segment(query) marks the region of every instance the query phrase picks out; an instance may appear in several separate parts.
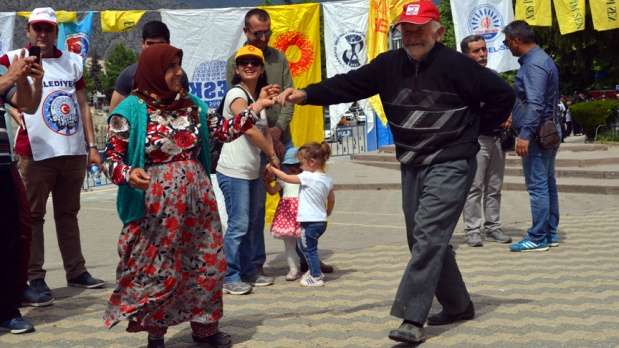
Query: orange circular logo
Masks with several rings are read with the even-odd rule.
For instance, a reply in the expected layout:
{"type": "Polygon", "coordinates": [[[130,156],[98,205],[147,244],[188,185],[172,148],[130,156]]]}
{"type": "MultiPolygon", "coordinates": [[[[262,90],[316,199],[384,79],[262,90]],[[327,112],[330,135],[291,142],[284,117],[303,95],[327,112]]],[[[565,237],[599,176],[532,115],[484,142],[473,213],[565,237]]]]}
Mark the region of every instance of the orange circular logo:
{"type": "Polygon", "coordinates": [[[297,77],[308,71],[314,59],[314,47],[311,41],[305,34],[297,31],[289,31],[279,36],[274,43],[273,47],[287,53],[287,50],[294,47],[301,53],[299,59],[293,62],[289,59],[289,66],[292,77],[297,77]]]}

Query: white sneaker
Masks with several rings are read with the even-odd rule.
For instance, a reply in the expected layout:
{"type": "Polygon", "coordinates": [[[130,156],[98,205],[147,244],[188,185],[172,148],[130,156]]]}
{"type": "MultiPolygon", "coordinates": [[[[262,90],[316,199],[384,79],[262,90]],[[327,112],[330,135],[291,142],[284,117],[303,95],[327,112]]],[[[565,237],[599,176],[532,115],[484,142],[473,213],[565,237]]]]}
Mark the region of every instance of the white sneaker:
{"type": "Polygon", "coordinates": [[[323,272],[319,277],[315,277],[311,276],[311,274],[308,270],[308,272],[304,274],[300,282],[300,285],[304,287],[324,286],[324,276],[323,272]]]}

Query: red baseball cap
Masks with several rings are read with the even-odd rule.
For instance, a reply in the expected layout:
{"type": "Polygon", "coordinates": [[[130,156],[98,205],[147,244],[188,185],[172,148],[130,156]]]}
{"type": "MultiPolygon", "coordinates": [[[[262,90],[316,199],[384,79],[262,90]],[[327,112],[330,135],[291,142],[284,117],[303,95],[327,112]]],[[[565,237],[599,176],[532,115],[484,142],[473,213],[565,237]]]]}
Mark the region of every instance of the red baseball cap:
{"type": "Polygon", "coordinates": [[[396,26],[402,23],[424,24],[428,22],[433,19],[440,23],[440,14],[438,9],[432,1],[426,0],[418,0],[407,4],[403,6],[403,11],[399,20],[395,25],[396,26]]]}

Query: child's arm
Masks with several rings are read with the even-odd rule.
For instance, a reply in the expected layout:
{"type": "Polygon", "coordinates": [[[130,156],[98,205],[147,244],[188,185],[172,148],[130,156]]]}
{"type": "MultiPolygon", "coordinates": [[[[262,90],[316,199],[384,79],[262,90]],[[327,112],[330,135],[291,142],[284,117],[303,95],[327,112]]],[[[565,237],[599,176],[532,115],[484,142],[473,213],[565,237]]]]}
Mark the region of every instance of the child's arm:
{"type": "Polygon", "coordinates": [[[266,176],[265,179],[264,183],[266,188],[266,190],[270,195],[274,195],[280,192],[282,188],[282,186],[277,182],[276,181],[274,185],[272,185],[272,181],[268,180],[267,180],[266,176]]]}
{"type": "Polygon", "coordinates": [[[327,198],[327,216],[330,216],[333,210],[335,202],[334,192],[333,188],[332,191],[331,189],[327,198]]]}
{"type": "Polygon", "coordinates": [[[277,176],[277,177],[285,182],[293,184],[301,184],[301,182],[297,175],[287,174],[284,172],[268,163],[266,166],[266,170],[267,169],[277,176]]]}

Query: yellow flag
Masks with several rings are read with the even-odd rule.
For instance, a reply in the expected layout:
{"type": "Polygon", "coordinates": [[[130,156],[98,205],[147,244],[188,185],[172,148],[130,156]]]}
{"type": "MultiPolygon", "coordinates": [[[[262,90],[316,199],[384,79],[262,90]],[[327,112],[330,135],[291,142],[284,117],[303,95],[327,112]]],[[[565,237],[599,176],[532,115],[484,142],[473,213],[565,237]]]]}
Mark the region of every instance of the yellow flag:
{"type": "Polygon", "coordinates": [[[101,23],[103,32],[124,32],[133,29],[137,24],[143,15],[147,11],[141,10],[115,11],[111,11],[101,11],[101,23]]]}
{"type": "Polygon", "coordinates": [[[580,31],[585,29],[585,0],[553,0],[555,10],[561,34],[565,35],[573,32],[580,31]]]}
{"type": "MultiPolygon", "coordinates": [[[[259,7],[268,12],[271,20],[271,29],[273,33],[268,45],[285,52],[288,61],[294,85],[298,87],[304,87],[309,84],[319,82],[321,78],[320,22],[320,4],[316,3],[279,6],[271,6],[259,7]]],[[[321,106],[295,106],[294,116],[290,125],[292,138],[295,145],[300,146],[311,141],[321,142],[324,138],[323,125],[323,115],[321,106]]],[[[266,203],[267,219],[267,226],[271,221],[279,200],[279,195],[269,196],[266,203]]]]}
{"type": "Polygon", "coordinates": [[[589,0],[592,16],[594,28],[595,30],[600,31],[610,30],[619,28],[618,11],[618,1],[614,0],[589,0]]]}
{"type": "MultiPolygon", "coordinates": [[[[55,11],[58,23],[73,22],[77,22],[77,12],[63,11],[55,11]]],[[[28,20],[32,11],[25,12],[27,11],[19,11],[21,12],[16,12],[17,15],[24,17],[28,20]]]]}
{"type": "MultiPolygon", "coordinates": [[[[381,0],[370,0],[370,6],[368,20],[367,45],[368,63],[381,53],[388,51],[388,36],[390,28],[390,24],[398,18],[402,11],[404,4],[412,1],[410,0],[397,0],[393,1],[381,0]]],[[[372,105],[378,117],[381,121],[383,125],[386,125],[387,121],[379,95],[375,95],[368,99],[372,105]]]]}
{"type": "Polygon", "coordinates": [[[523,20],[533,26],[552,26],[552,13],[550,0],[517,0],[515,8],[515,20],[523,20]]]}

